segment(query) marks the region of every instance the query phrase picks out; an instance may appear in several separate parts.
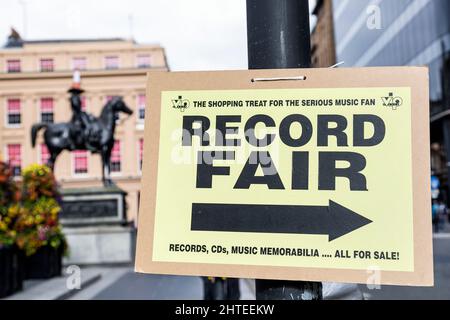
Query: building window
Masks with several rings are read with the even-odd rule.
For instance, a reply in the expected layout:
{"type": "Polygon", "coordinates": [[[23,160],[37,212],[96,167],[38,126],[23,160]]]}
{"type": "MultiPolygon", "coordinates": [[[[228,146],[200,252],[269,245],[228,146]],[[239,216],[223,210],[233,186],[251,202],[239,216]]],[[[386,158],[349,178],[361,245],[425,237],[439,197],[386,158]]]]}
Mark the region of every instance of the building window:
{"type": "Polygon", "coordinates": [[[144,142],[143,138],[140,138],[139,141],[139,171],[142,171],[143,161],[143,142],[144,142]]]}
{"type": "Polygon", "coordinates": [[[138,55],[137,58],[137,64],[138,68],[147,68],[151,67],[151,56],[149,55],[138,55]]]}
{"type": "Polygon", "coordinates": [[[117,56],[108,56],[106,57],[105,58],[105,68],[110,70],[113,69],[118,69],[119,67],[119,57],[117,56]]]}
{"type": "Polygon", "coordinates": [[[120,141],[116,140],[113,147],[111,155],[111,172],[118,173],[116,172],[121,172],[121,146],[120,141]]]}
{"type": "Polygon", "coordinates": [[[53,72],[54,70],[54,60],[52,59],[41,59],[40,62],[40,68],[41,72],[53,72]]]}
{"type": "Polygon", "coordinates": [[[20,176],[21,174],[21,145],[19,144],[10,144],[8,145],[7,146],[7,152],[8,162],[12,170],[13,175],[16,176],[20,176]]]}
{"type": "Polygon", "coordinates": [[[145,119],[145,113],[146,99],[146,95],[144,94],[139,94],[138,97],[138,118],[141,122],[142,121],[145,119]]]}
{"type": "Polygon", "coordinates": [[[7,60],[7,72],[10,73],[16,73],[21,72],[21,62],[19,59],[16,59],[12,60],[7,60]]]}
{"type": "Polygon", "coordinates": [[[16,125],[20,125],[21,123],[21,100],[19,99],[8,99],[7,102],[7,124],[15,126],[16,125]]]}
{"type": "Polygon", "coordinates": [[[41,112],[41,122],[44,123],[53,123],[54,121],[54,102],[53,98],[41,98],[41,106],[40,104],[41,112]]]}
{"type": "Polygon", "coordinates": [[[50,157],[50,153],[48,149],[46,144],[44,142],[40,147],[40,158],[41,164],[45,164],[44,165],[48,164],[50,157]]]}
{"type": "Polygon", "coordinates": [[[77,150],[73,152],[74,162],[74,173],[78,175],[79,174],[84,174],[88,173],[88,155],[87,151],[83,150],[77,150]]]}
{"type": "Polygon", "coordinates": [[[73,61],[72,66],[73,70],[86,70],[87,68],[87,59],[84,57],[75,57],[77,58],[73,58],[73,61]]]}

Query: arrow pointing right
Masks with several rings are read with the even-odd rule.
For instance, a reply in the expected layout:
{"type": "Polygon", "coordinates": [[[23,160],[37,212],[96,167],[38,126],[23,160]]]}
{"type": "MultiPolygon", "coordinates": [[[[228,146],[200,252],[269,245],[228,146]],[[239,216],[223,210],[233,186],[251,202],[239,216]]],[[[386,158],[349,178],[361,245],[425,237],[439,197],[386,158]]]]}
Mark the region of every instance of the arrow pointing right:
{"type": "Polygon", "coordinates": [[[298,234],[328,235],[330,241],[337,239],[371,223],[372,221],[337,203],[330,200],[329,206],[270,205],[226,204],[206,204],[194,203],[192,206],[192,213],[191,230],[196,231],[273,233],[298,234]]]}

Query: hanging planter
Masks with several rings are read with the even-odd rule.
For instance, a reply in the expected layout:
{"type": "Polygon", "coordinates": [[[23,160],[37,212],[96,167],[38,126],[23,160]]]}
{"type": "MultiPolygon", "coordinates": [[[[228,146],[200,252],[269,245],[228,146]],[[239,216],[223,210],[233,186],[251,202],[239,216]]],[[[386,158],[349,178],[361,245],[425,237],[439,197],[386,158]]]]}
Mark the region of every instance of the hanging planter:
{"type": "Polygon", "coordinates": [[[2,247],[0,250],[0,298],[3,298],[13,294],[23,289],[24,271],[24,262],[22,258],[22,253],[14,247],[2,247]]]}
{"type": "Polygon", "coordinates": [[[55,249],[51,246],[45,246],[38,249],[35,254],[32,255],[25,258],[25,279],[48,279],[54,277],[61,276],[62,270],[62,257],[63,251],[60,247],[55,249]]]}
{"type": "Polygon", "coordinates": [[[25,256],[24,252],[15,246],[12,249],[12,260],[11,258],[12,269],[11,280],[12,278],[11,287],[11,294],[15,293],[23,289],[23,282],[25,278],[25,256]]]}
{"type": "Polygon", "coordinates": [[[12,260],[12,250],[8,247],[0,247],[0,298],[4,298],[10,294],[12,286],[11,286],[12,260]]]}

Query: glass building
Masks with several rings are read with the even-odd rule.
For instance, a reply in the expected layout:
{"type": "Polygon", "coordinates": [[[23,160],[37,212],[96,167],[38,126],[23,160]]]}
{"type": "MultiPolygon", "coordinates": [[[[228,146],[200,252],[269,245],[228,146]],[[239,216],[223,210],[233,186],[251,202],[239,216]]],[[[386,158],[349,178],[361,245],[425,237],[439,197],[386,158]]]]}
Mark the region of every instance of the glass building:
{"type": "Polygon", "coordinates": [[[430,101],[432,148],[432,172],[440,178],[442,187],[441,198],[446,201],[450,201],[448,166],[450,161],[450,79],[450,0],[372,0],[368,1],[354,0],[332,0],[337,60],[344,61],[346,67],[378,66],[427,65],[430,71],[430,101]]]}

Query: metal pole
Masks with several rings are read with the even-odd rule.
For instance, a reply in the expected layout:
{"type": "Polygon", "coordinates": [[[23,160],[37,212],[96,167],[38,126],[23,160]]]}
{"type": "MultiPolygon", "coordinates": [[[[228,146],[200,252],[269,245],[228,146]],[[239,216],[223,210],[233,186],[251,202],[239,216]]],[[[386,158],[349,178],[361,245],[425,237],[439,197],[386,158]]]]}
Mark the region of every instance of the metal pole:
{"type": "MultiPolygon", "coordinates": [[[[249,69],[309,68],[311,64],[311,51],[309,17],[309,5],[308,0],[247,0],[247,15],[248,59],[249,69]]],[[[262,280],[256,280],[256,300],[322,300],[322,283],[316,282],[262,280]]]]}
{"type": "Polygon", "coordinates": [[[267,69],[290,68],[309,68],[311,65],[311,51],[309,17],[309,7],[308,0],[247,0],[247,23],[248,45],[248,57],[249,69],[267,69]]]}

